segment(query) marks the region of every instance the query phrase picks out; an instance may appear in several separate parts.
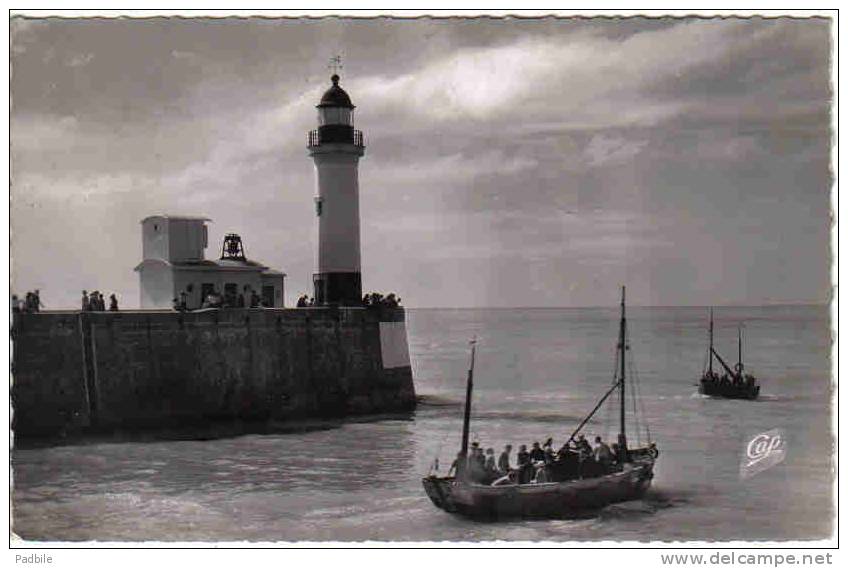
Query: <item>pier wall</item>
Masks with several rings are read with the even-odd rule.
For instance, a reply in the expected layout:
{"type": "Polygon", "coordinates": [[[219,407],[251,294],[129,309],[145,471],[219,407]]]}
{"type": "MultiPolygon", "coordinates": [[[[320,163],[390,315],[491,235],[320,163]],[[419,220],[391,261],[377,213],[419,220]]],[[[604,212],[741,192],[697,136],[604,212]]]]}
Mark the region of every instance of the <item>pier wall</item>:
{"type": "Polygon", "coordinates": [[[86,430],[102,431],[189,425],[231,420],[280,420],[400,411],[414,408],[415,396],[406,338],[404,309],[400,308],[313,308],[305,309],[243,309],[184,312],[59,312],[15,315],[13,326],[13,425],[17,436],[46,436],[86,430]]]}

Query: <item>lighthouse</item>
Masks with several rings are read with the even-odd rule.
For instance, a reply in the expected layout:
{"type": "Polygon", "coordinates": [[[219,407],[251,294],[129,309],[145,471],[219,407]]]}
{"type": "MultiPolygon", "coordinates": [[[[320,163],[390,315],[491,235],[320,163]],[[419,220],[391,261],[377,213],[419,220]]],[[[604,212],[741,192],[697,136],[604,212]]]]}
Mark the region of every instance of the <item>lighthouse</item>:
{"type": "Polygon", "coordinates": [[[323,305],[360,305],[362,296],[360,246],[358,163],[365,150],[362,132],[354,129],[354,106],[348,94],[339,85],[339,75],[332,74],[332,85],[323,95],[318,106],[318,128],[308,133],[308,151],[314,162],[316,174],[315,210],[318,228],[318,243],[313,281],[315,303],[323,305]]]}

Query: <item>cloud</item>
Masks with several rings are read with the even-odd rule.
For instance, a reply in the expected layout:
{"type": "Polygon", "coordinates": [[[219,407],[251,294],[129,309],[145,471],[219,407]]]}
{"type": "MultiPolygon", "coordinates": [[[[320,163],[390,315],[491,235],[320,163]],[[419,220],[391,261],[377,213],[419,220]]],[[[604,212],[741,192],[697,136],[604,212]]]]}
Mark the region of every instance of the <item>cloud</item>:
{"type": "Polygon", "coordinates": [[[25,54],[35,41],[37,32],[47,26],[45,22],[41,20],[33,18],[26,18],[17,16],[10,19],[10,41],[12,54],[17,56],[25,54]]]}
{"type": "Polygon", "coordinates": [[[352,81],[351,85],[369,104],[386,112],[422,117],[421,122],[425,126],[434,120],[444,125],[461,120],[496,122],[526,129],[533,122],[543,129],[598,130],[616,128],[650,127],[679,118],[715,120],[717,113],[736,119],[779,120],[785,115],[807,112],[824,102],[804,96],[791,96],[797,85],[811,84],[801,76],[808,68],[781,54],[784,64],[776,69],[770,57],[762,57],[763,43],[786,42],[801,53],[799,62],[825,53],[816,53],[806,34],[786,32],[786,26],[777,23],[766,25],[740,20],[683,21],[669,27],[635,32],[623,39],[608,37],[597,31],[524,38],[505,45],[465,48],[404,74],[390,77],[377,75],[352,81]],[[725,69],[741,60],[745,62],[745,77],[741,80],[726,76],[725,69]],[[557,118],[550,124],[534,120],[540,117],[557,118]],[[770,96],[764,98],[759,91],[771,88],[770,96]],[[771,68],[771,72],[756,72],[761,68],[771,68]]]}
{"type": "MultiPolygon", "coordinates": [[[[760,273],[803,262],[810,280],[785,285],[794,297],[821,297],[826,271],[827,173],[829,102],[827,24],[806,20],[715,20],[651,21],[517,21],[509,23],[395,21],[286,23],[286,35],[247,20],[216,27],[196,21],[152,23],[90,22],[78,29],[58,21],[13,31],[12,121],[12,203],[16,286],[61,279],[66,272],[103,273],[129,290],[136,281],[115,268],[115,256],[129,263],[138,261],[137,219],[161,211],[205,214],[215,219],[210,242],[226,229],[245,233],[252,255],[289,273],[291,290],[309,290],[314,237],[314,170],[305,147],[305,132],[316,127],[315,105],[328,85],[320,55],[330,36],[350,54],[352,73],[342,81],[357,106],[357,127],[364,129],[368,148],[359,170],[367,282],[415,291],[403,297],[417,305],[438,303],[440,289],[465,288],[459,303],[524,303],[522,291],[533,285],[542,303],[596,303],[602,287],[630,276],[659,289],[666,269],[691,284],[714,283],[714,299],[737,298],[770,284],[754,275],[738,281],[757,250],[765,250],[760,273]],[[573,296],[547,295],[546,288],[560,290],[565,279],[573,296]],[[122,52],[114,38],[117,28],[133,47],[122,52]],[[48,248],[53,263],[27,264],[48,248]],[[86,246],[100,246],[97,253],[81,259],[86,246]],[[731,274],[717,282],[706,274],[731,274]]],[[[697,294],[661,288],[675,302],[703,302],[705,284],[697,294]]],[[[641,298],[655,294],[646,284],[641,298]]]]}
{"type": "Polygon", "coordinates": [[[370,101],[398,108],[405,108],[441,121],[453,120],[459,118],[507,120],[516,116],[545,112],[565,113],[561,120],[578,124],[616,124],[653,123],[656,119],[683,110],[677,105],[666,106],[660,101],[639,97],[653,82],[667,76],[677,76],[707,60],[721,58],[729,48],[722,42],[739,23],[718,24],[704,23],[695,27],[685,23],[662,30],[637,33],[624,41],[618,41],[595,34],[584,33],[547,38],[522,39],[508,45],[465,49],[407,74],[391,78],[376,76],[355,81],[352,85],[370,101]],[[712,49],[675,51],[674,43],[691,43],[693,33],[712,45],[712,49]],[[626,97],[630,104],[611,111],[607,97],[626,97]],[[599,108],[601,100],[606,104],[602,113],[599,108]]]}
{"type": "Polygon", "coordinates": [[[11,147],[13,154],[32,152],[56,152],[68,147],[79,134],[79,121],[73,116],[21,116],[14,113],[14,101],[12,101],[13,114],[10,126],[11,147]]]}
{"type": "Polygon", "coordinates": [[[95,57],[93,53],[87,53],[83,54],[79,54],[71,56],[67,61],[67,65],[70,67],[83,67],[89,64],[95,57]]]}
{"type": "Polygon", "coordinates": [[[577,256],[586,260],[604,258],[622,258],[635,252],[674,246],[674,242],[663,235],[669,223],[628,211],[604,210],[577,211],[571,212],[556,209],[532,212],[512,211],[486,211],[473,213],[407,214],[396,218],[379,220],[370,223],[369,230],[388,240],[415,244],[420,250],[410,251],[415,258],[440,259],[506,259],[519,257],[542,261],[565,256],[577,256]],[[460,233],[464,239],[454,239],[460,233]]]}
{"type": "Polygon", "coordinates": [[[758,138],[754,136],[713,136],[703,138],[697,145],[697,155],[706,160],[721,160],[748,161],[762,156],[765,152],[758,138]]]}
{"type": "Polygon", "coordinates": [[[611,165],[625,163],[637,156],[642,148],[648,143],[648,140],[628,140],[622,137],[615,137],[602,134],[598,134],[593,137],[584,151],[589,160],[589,164],[593,166],[611,165]]]}
{"type": "Polygon", "coordinates": [[[479,154],[470,155],[454,154],[430,159],[426,157],[413,161],[383,163],[375,173],[375,178],[381,185],[392,186],[426,183],[431,184],[436,180],[443,184],[454,184],[472,181],[482,176],[512,175],[534,168],[539,163],[528,157],[516,155],[508,155],[502,150],[489,150],[479,154]]]}
{"type": "Polygon", "coordinates": [[[193,52],[189,51],[176,50],[172,50],[170,53],[173,58],[179,60],[197,61],[199,58],[197,54],[193,52]]]}

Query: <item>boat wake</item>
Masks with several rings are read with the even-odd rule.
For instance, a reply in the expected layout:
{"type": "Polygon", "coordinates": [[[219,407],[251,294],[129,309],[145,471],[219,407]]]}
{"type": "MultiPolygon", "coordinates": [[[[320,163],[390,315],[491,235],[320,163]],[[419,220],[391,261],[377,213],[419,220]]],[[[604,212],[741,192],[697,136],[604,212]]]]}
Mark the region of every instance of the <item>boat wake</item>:
{"type": "Polygon", "coordinates": [[[659,511],[688,503],[689,499],[682,494],[673,494],[662,490],[650,489],[640,500],[624,502],[610,505],[599,511],[597,516],[599,520],[626,519],[628,518],[654,514],[659,511]]]}
{"type": "Polygon", "coordinates": [[[801,400],[801,397],[787,397],[771,394],[761,394],[755,399],[737,399],[718,396],[714,396],[695,392],[690,395],[688,399],[719,400],[727,400],[733,402],[758,403],[767,402],[801,400]]]}
{"type": "Polygon", "coordinates": [[[647,515],[654,514],[658,508],[648,501],[631,501],[610,505],[598,512],[598,520],[603,521],[618,520],[647,515]]]}

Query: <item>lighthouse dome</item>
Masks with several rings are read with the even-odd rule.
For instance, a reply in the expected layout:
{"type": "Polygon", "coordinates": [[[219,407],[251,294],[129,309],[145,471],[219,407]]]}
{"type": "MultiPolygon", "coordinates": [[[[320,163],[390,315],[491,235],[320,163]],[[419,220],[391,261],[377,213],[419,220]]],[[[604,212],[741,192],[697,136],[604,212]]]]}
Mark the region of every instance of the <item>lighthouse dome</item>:
{"type": "Polygon", "coordinates": [[[348,94],[338,84],[340,79],[338,75],[334,74],[331,78],[333,85],[324,93],[318,106],[318,108],[329,107],[337,107],[353,109],[354,107],[348,94]]]}

